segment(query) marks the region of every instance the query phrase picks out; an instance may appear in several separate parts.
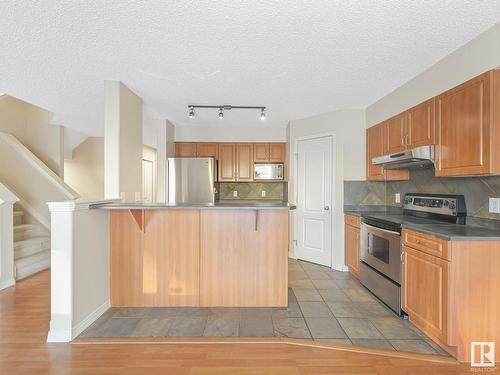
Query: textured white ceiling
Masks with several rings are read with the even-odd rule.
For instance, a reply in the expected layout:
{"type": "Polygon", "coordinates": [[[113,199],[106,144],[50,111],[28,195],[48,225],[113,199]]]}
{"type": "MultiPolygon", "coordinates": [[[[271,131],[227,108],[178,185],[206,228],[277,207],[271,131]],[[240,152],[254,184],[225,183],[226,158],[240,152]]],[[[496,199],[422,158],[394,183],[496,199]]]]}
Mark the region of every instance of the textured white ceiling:
{"type": "MultiPolygon", "coordinates": [[[[55,112],[54,122],[91,135],[103,135],[103,80],[121,80],[143,98],[148,107],[178,125],[221,125],[215,112],[202,112],[192,121],[187,116],[186,104],[206,104],[264,105],[269,108],[265,126],[283,126],[288,121],[342,108],[363,108],[380,98],[496,23],[500,21],[499,0],[357,1],[338,0],[266,1],[207,0],[203,1],[105,0],[58,1],[4,0],[0,2],[0,90],[55,112]]],[[[223,121],[225,125],[262,126],[257,113],[232,111],[223,121]]]]}

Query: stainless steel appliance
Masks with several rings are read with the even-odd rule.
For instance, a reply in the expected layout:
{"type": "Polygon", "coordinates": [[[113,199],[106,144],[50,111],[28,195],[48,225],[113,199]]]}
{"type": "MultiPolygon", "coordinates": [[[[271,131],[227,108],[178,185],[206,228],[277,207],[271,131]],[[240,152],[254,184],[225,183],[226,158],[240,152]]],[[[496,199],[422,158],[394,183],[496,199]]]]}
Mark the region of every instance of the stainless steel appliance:
{"type": "Polygon", "coordinates": [[[407,169],[418,168],[433,167],[435,160],[435,145],[427,145],[395,153],[373,158],[372,163],[376,165],[380,165],[385,169],[391,170],[392,169],[407,169]]]}
{"type": "Polygon", "coordinates": [[[465,201],[463,195],[417,194],[409,193],[405,195],[403,210],[402,213],[386,213],[362,215],[361,232],[361,248],[360,279],[361,283],[379,298],[383,302],[401,316],[401,288],[402,256],[401,235],[403,223],[422,224],[465,224],[466,212],[465,201]]]}
{"type": "Polygon", "coordinates": [[[261,163],[254,163],[254,180],[284,180],[284,164],[282,163],[265,164],[261,163]]]}
{"type": "Polygon", "coordinates": [[[168,158],[167,168],[168,204],[213,204],[215,200],[214,188],[215,174],[215,163],[214,158],[209,157],[205,158],[199,158],[184,157],[180,158],[168,158]]]}

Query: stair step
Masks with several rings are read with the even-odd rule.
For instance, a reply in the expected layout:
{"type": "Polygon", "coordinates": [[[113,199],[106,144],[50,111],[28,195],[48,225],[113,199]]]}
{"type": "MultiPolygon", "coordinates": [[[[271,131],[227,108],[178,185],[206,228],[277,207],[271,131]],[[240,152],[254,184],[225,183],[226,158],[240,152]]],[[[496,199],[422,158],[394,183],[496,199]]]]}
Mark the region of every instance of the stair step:
{"type": "Polygon", "coordinates": [[[19,280],[33,274],[50,267],[50,250],[46,250],[27,257],[25,257],[15,261],[16,280],[19,280]]]}
{"type": "Polygon", "coordinates": [[[46,234],[41,226],[37,224],[20,224],[14,226],[14,240],[15,242],[42,235],[46,234]]]}
{"type": "Polygon", "coordinates": [[[46,250],[50,250],[50,238],[47,236],[39,236],[14,242],[14,259],[16,260],[33,255],[46,250]]]}
{"type": "Polygon", "coordinates": [[[23,221],[24,211],[14,211],[13,218],[14,216],[14,225],[18,225],[22,224],[23,221]]]}

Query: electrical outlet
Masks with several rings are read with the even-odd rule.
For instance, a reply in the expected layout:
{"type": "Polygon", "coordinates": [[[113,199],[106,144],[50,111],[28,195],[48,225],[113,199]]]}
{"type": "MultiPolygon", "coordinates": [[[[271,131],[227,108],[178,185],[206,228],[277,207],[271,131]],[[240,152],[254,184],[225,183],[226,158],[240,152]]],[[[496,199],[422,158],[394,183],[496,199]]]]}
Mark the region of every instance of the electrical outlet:
{"type": "Polygon", "coordinates": [[[235,189],[233,192],[233,197],[238,197],[238,193],[235,189]]]}
{"type": "Polygon", "coordinates": [[[261,197],[266,197],[266,192],[267,191],[263,190],[261,192],[261,197]]]}
{"type": "Polygon", "coordinates": [[[399,193],[395,193],[395,203],[401,203],[401,194],[399,193]]]}
{"type": "Polygon", "coordinates": [[[140,202],[142,200],[142,196],[141,192],[135,192],[135,202],[140,202]]]}
{"type": "Polygon", "coordinates": [[[125,193],[126,192],[120,192],[120,200],[125,201],[126,196],[125,193]]]}
{"type": "Polygon", "coordinates": [[[500,198],[491,198],[490,196],[489,201],[489,212],[492,213],[500,213],[500,198]]]}

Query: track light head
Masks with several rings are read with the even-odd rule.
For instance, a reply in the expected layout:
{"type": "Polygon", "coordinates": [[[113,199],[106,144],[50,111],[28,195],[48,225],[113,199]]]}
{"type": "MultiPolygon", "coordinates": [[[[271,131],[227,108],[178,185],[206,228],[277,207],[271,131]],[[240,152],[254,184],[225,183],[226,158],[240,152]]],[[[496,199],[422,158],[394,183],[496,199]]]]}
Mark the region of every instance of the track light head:
{"type": "Polygon", "coordinates": [[[194,118],[195,116],[195,114],[194,107],[190,107],[189,112],[189,116],[190,118],[194,118]]]}
{"type": "Polygon", "coordinates": [[[266,115],[264,107],[263,109],[262,107],[261,112],[260,118],[263,122],[266,118],[266,115]]]}
{"type": "Polygon", "coordinates": [[[218,115],[219,119],[223,119],[224,115],[222,106],[221,108],[220,106],[218,115]]]}

